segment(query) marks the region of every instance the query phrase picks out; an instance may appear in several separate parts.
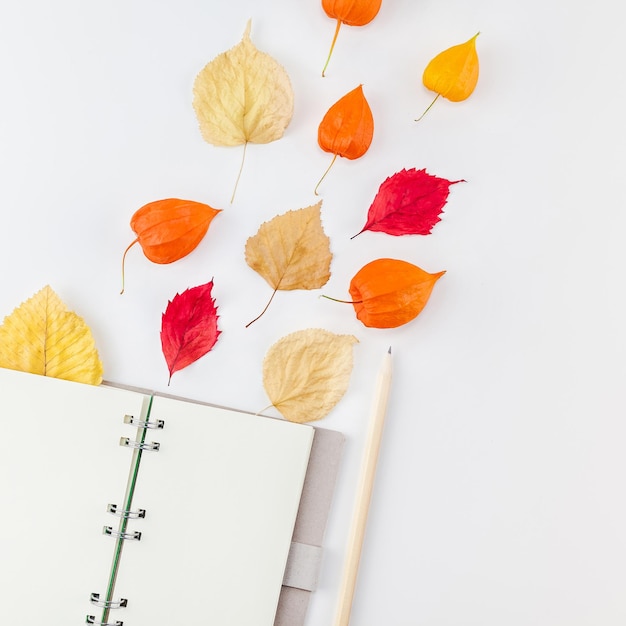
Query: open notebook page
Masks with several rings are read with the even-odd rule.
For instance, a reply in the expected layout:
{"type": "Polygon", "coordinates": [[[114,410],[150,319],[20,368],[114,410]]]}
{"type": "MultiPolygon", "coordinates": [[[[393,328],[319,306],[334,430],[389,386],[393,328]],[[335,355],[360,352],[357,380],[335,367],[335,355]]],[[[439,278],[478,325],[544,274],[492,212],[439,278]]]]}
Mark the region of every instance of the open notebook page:
{"type": "MultiPolygon", "coordinates": [[[[159,452],[143,451],[132,508],[145,508],[146,518],[129,521],[129,530],[141,531],[141,541],[125,541],[114,596],[128,599],[128,606],[112,612],[109,621],[123,620],[125,625],[137,626],[183,620],[203,623],[272,625],[314,430],[310,427],[166,398],[154,398],[150,420],[164,419],[165,428],[148,432],[147,440],[160,441],[159,452]]],[[[89,605],[89,593],[106,592],[115,540],[101,533],[103,526],[117,524],[106,511],[107,503],[123,503],[133,452],[119,445],[120,436],[134,437],[136,429],[122,422],[125,414],[144,415],[149,398],[141,393],[107,387],[94,387],[0,369],[0,403],[3,435],[0,439],[1,494],[4,514],[0,523],[0,546],[3,558],[0,585],[4,614],[11,622],[28,626],[45,622],[53,624],[83,623],[88,612],[99,618],[98,609],[89,605]]]]}
{"type": "Polygon", "coordinates": [[[174,400],[156,396],[153,403],[150,420],[164,419],[164,429],[150,436],[161,444],[159,452],[143,455],[135,502],[147,511],[145,519],[136,521],[132,526],[142,531],[142,540],[125,548],[125,567],[121,570],[118,585],[133,601],[125,612],[130,626],[152,626],[158,623],[178,623],[185,618],[193,623],[226,626],[272,626],[276,610],[299,503],[314,431],[311,427],[174,400]]]}
{"type": "Polygon", "coordinates": [[[0,369],[0,498],[3,504],[0,519],[0,594],[4,622],[24,626],[84,623],[86,614],[90,611],[89,594],[103,587],[112,556],[112,539],[101,534],[104,525],[112,522],[106,511],[107,504],[122,504],[129,468],[128,451],[119,446],[124,414],[141,414],[145,397],[124,390],[93,387],[45,377],[0,369]]]}

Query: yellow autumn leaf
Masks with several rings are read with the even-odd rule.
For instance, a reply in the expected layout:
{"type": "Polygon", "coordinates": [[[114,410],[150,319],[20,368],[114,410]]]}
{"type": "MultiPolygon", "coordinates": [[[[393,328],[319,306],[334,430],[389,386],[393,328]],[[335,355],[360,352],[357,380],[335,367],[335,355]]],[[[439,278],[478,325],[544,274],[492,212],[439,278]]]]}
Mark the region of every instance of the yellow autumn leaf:
{"type": "Polygon", "coordinates": [[[290,211],[262,224],[256,235],[247,240],[245,248],[245,256],[247,264],[264,278],[274,290],[270,299],[262,313],[248,324],[248,326],[261,317],[269,306],[277,290],[314,289],[323,287],[329,279],[332,256],[330,249],[330,241],[323,229],[321,218],[321,201],[316,204],[305,208],[290,211]]]}
{"type": "Polygon", "coordinates": [[[289,334],[272,345],[266,354],[263,364],[263,381],[264,387],[272,404],[287,420],[300,423],[318,420],[326,416],[344,395],[348,387],[353,365],[352,345],[359,342],[353,335],[340,335],[321,329],[306,329],[289,334]]]}
{"type": "Polygon", "coordinates": [[[251,22],[249,20],[241,42],[229,50],[220,54],[205,66],[196,77],[193,88],[193,105],[203,138],[209,143],[216,146],[236,146],[251,143],[265,144],[281,138],[293,115],[294,103],[293,89],[287,71],[270,55],[257,49],[250,39],[251,22]]]}
{"type": "Polygon", "coordinates": [[[68,309],[58,296],[50,287],[46,286],[22,304],[6,317],[0,328],[0,367],[69,380],[96,385],[101,383],[103,370],[90,329],[82,318],[68,309]]]}

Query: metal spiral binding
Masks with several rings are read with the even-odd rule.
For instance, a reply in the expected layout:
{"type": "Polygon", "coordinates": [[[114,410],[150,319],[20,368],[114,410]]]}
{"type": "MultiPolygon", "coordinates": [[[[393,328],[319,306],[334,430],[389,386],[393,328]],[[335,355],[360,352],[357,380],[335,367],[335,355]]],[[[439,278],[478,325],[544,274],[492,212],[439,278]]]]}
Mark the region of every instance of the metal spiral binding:
{"type": "Polygon", "coordinates": [[[86,615],[86,624],[92,624],[100,626],[123,626],[123,621],[107,622],[97,621],[94,615],[86,615]]]}
{"type": "Polygon", "coordinates": [[[126,532],[118,531],[114,530],[111,526],[104,526],[103,533],[110,536],[117,537],[124,540],[137,540],[137,541],[141,539],[141,531],[126,532]]]}
{"type": "Polygon", "coordinates": [[[104,608],[121,608],[126,607],[128,602],[127,599],[122,598],[117,601],[109,600],[111,601],[100,600],[100,593],[90,593],[90,599],[91,603],[97,606],[104,608]]]}
{"type": "MultiPolygon", "coordinates": [[[[116,553],[118,559],[121,552],[122,541],[129,540],[140,541],[142,532],[138,531],[126,531],[127,520],[144,518],[146,511],[142,509],[130,510],[134,488],[126,494],[128,510],[111,503],[107,505],[107,512],[121,518],[119,530],[115,530],[112,526],[103,526],[103,534],[118,538],[116,553]]],[[[120,437],[120,445],[122,446],[139,450],[139,454],[134,454],[132,463],[137,470],[142,451],[158,451],[161,445],[157,442],[138,441],[127,437],[120,437]]],[[[119,609],[127,606],[127,599],[123,598],[116,600],[100,600],[100,593],[91,593],[90,600],[92,604],[105,609],[101,619],[108,619],[108,609],[119,609]]],[[[153,421],[138,419],[131,415],[125,415],[123,419],[124,423],[143,430],[152,429],[162,429],[164,425],[164,420],[153,421]]],[[[95,616],[87,614],[85,623],[100,626],[123,626],[123,622],[119,620],[114,622],[98,621],[95,616]]],[[[117,565],[111,572],[111,581],[115,580],[117,565]]],[[[139,439],[144,439],[146,433],[144,432],[139,439]]]]}
{"type": "Polygon", "coordinates": [[[155,422],[146,421],[138,419],[131,415],[124,415],[124,423],[127,424],[146,429],[148,428],[155,429],[162,429],[164,426],[164,420],[158,420],[155,422]]]}
{"type": "Polygon", "coordinates": [[[146,511],[143,509],[137,509],[136,511],[126,510],[119,510],[117,504],[107,504],[107,512],[119,517],[129,519],[136,519],[145,518],[146,511]]]}
{"type": "Polygon", "coordinates": [[[128,437],[121,437],[120,440],[120,445],[126,447],[134,448],[146,451],[158,451],[161,445],[157,442],[140,442],[133,440],[128,437]]]}

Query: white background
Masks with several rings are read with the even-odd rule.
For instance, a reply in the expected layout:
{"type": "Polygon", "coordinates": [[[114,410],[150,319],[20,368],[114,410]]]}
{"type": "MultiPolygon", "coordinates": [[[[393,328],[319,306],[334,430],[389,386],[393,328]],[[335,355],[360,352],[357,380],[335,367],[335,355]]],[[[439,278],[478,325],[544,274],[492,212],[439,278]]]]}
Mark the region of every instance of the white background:
{"type": "Polygon", "coordinates": [[[374,380],[384,352],[393,346],[394,380],[351,626],[619,625],[626,623],[626,546],[624,382],[625,323],[624,288],[624,59],[620,3],[600,0],[594,3],[384,0],[379,15],[366,27],[343,27],[325,79],[320,76],[335,26],[316,1],[275,0],[58,2],[3,2],[0,11],[1,316],[47,284],[91,326],[108,379],[256,412],[269,404],[262,383],[261,363],[269,346],[289,332],[313,326],[358,337],[349,392],[319,426],[342,430],[348,440],[329,525],[319,587],[310,606],[307,626],[327,626],[332,622],[374,380]],[[274,215],[314,204],[313,188],[332,158],[317,146],[317,127],[328,107],[361,83],[375,118],[374,140],[366,156],[352,162],[339,158],[320,188],[323,222],[333,250],[332,276],[323,290],[278,293],[265,316],[246,330],[271,295],[270,287],[244,263],[244,242],[274,215]],[[295,91],[295,113],[283,139],[268,145],[250,145],[235,202],[229,203],[243,149],[213,147],[202,140],[191,104],[193,79],[204,64],[239,42],[250,18],[253,43],[285,66],[295,91]],[[446,269],[422,315],[407,325],[390,331],[363,327],[350,307],[319,298],[320,293],[346,298],[349,279],[368,261],[384,256],[404,259],[432,272],[446,269]],[[136,245],[127,257],[125,294],[120,296],[122,251],[133,238],[129,218],[142,204],[165,197],[190,198],[223,209],[196,252],[167,267],[149,263],[136,245]],[[400,169],[416,167],[463,184],[453,186],[442,220],[429,237],[358,233],[381,181],[400,169]],[[169,387],[159,337],[161,315],[169,298],[213,278],[222,334],[212,352],[174,377],[169,387]],[[481,72],[476,92],[462,104],[440,99],[420,123],[414,121],[434,97],[421,84],[422,69],[436,53],[477,33],[481,72]]]}

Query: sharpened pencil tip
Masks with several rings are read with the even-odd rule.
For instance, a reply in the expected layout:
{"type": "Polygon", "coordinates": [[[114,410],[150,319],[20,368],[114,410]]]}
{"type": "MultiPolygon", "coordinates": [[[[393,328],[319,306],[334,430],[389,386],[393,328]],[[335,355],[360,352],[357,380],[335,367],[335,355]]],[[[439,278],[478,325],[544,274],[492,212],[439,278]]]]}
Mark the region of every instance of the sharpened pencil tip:
{"type": "Polygon", "coordinates": [[[388,353],[391,354],[391,345],[388,350],[388,353]]]}

